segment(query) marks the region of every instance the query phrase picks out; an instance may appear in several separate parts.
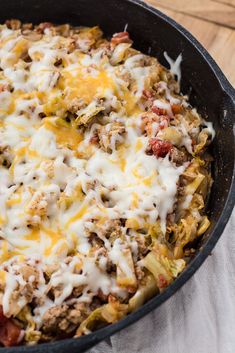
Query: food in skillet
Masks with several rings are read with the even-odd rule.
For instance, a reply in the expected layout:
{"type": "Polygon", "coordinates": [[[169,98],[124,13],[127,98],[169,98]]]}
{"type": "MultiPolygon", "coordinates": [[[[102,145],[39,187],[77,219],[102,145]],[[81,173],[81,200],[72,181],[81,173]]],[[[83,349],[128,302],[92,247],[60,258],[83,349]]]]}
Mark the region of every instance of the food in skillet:
{"type": "Polygon", "coordinates": [[[0,343],[4,346],[39,343],[69,337],[84,335],[104,325],[114,323],[139,307],[153,295],[164,290],[181,272],[194,251],[194,243],[206,230],[210,223],[204,211],[204,205],[211,186],[210,165],[211,159],[206,150],[214,135],[211,124],[205,122],[179,91],[179,84],[171,72],[159,64],[157,59],[143,54],[132,48],[132,42],[127,32],[115,34],[110,41],[104,39],[99,28],[74,28],[68,25],[54,26],[47,22],[35,27],[12,20],[0,27],[0,223],[0,343]]]}

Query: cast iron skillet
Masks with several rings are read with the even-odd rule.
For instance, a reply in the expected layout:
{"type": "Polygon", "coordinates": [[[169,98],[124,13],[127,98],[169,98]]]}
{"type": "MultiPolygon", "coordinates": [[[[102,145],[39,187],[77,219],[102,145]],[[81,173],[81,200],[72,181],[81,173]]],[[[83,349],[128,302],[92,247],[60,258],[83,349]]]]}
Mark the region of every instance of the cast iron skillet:
{"type": "Polygon", "coordinates": [[[235,92],[219,68],[203,47],[198,43],[194,37],[178,24],[160,12],[150,7],[138,0],[89,0],[9,0],[1,2],[0,24],[9,18],[18,18],[24,22],[38,23],[48,21],[56,23],[70,23],[74,25],[100,25],[107,36],[123,30],[124,26],[128,23],[128,30],[134,42],[134,46],[146,54],[151,46],[151,54],[159,59],[162,64],[167,65],[163,56],[165,50],[172,58],[176,58],[181,52],[183,56],[182,69],[182,91],[190,94],[190,102],[197,107],[199,111],[213,122],[216,133],[212,148],[214,158],[213,173],[214,182],[208,206],[208,213],[212,224],[200,244],[200,250],[183,273],[163,293],[156,296],[138,310],[117,323],[101,329],[87,336],[76,339],[69,339],[30,347],[0,348],[0,353],[42,353],[46,352],[53,353],[74,353],[83,352],[102,340],[133,323],[157,307],[175,293],[196,271],[211,252],[222,233],[232,211],[235,198],[235,138],[233,129],[235,121],[235,92]]]}

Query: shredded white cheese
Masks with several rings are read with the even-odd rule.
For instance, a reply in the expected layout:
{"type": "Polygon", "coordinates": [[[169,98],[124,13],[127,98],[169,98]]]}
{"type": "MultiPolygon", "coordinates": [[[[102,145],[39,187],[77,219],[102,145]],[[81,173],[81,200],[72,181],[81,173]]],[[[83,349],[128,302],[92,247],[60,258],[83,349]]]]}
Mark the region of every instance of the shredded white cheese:
{"type": "MultiPolygon", "coordinates": [[[[122,253],[123,248],[119,238],[112,243],[102,230],[108,222],[123,219],[136,223],[138,229],[153,225],[159,220],[162,232],[165,233],[167,216],[174,211],[179,178],[186,168],[187,163],[178,166],[167,157],[161,158],[146,153],[150,138],[141,131],[142,115],[145,110],[141,98],[150,81],[151,66],[143,64],[147,57],[137,52],[126,59],[119,72],[115,63],[123,60],[128,44],[117,46],[110,62],[104,48],[87,53],[88,39],[78,39],[79,49],[69,52],[70,39],[55,35],[48,28],[40,40],[32,41],[25,39],[20,32],[1,26],[0,31],[0,88],[0,149],[9,166],[0,165],[0,279],[5,286],[1,305],[6,316],[16,315],[32,298],[23,295],[26,284],[30,286],[32,297],[38,301],[33,313],[37,328],[41,327],[43,314],[51,307],[62,304],[72,295],[74,288],[81,287],[81,296],[76,300],[90,303],[99,290],[107,296],[110,292],[124,298],[128,291],[118,284],[114,276],[109,276],[106,271],[109,261],[118,266],[127,277],[133,275],[133,271],[122,253]],[[96,231],[105,248],[98,249],[92,245],[91,235],[96,231]],[[103,131],[101,138],[102,148],[90,142],[98,130],[103,131]],[[26,265],[36,270],[26,278],[21,269],[26,265]],[[92,123],[91,117],[102,112],[104,120],[92,123]],[[68,110],[77,116],[68,123],[64,118],[68,110]],[[86,118],[90,125],[87,129],[77,128],[81,120],[86,125],[86,118]],[[18,295],[17,306],[12,308],[12,293],[18,295]],[[29,63],[20,59],[26,50],[29,56],[29,63]],[[54,300],[47,295],[51,289],[57,291],[54,300]],[[50,273],[50,281],[45,283],[44,272],[50,273]],[[121,127],[125,133],[112,134],[121,127]],[[59,60],[60,65],[54,65],[59,60]]],[[[180,100],[172,95],[165,82],[160,82],[159,88],[165,92],[164,99],[159,98],[152,101],[153,107],[165,110],[169,117],[173,118],[172,105],[179,104],[180,100]]],[[[125,226],[120,227],[122,234],[128,238],[128,248],[137,259],[138,249],[133,228],[129,235],[125,226]]],[[[192,141],[183,124],[177,128],[182,134],[182,146],[192,153],[192,141]]],[[[165,52],[166,58],[171,66],[171,72],[181,78],[180,68],[181,54],[174,63],[165,52]]],[[[153,137],[157,134],[159,123],[153,123],[153,137]]],[[[212,126],[207,122],[207,130],[214,136],[212,126]]]]}

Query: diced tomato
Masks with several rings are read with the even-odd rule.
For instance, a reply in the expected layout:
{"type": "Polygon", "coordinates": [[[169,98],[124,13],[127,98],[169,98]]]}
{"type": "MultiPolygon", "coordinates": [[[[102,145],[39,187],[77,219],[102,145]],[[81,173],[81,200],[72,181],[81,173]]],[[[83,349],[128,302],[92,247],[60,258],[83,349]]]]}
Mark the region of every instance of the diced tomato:
{"type": "Polygon", "coordinates": [[[49,22],[43,22],[45,23],[40,23],[38,27],[37,26],[37,31],[41,33],[44,32],[45,29],[50,28],[54,25],[53,24],[49,22]]]}
{"type": "Polygon", "coordinates": [[[93,136],[91,137],[89,142],[92,144],[96,145],[99,141],[99,140],[98,136],[93,136]]]}
{"type": "Polygon", "coordinates": [[[168,116],[160,116],[159,119],[159,126],[160,130],[164,129],[164,128],[168,127],[169,123],[169,119],[170,120],[168,116]]]}
{"type": "Polygon", "coordinates": [[[3,313],[2,307],[0,305],[0,344],[1,344],[6,347],[14,346],[18,344],[21,332],[21,331],[20,327],[15,324],[13,320],[5,317],[3,313]]]}
{"type": "Polygon", "coordinates": [[[182,112],[182,106],[179,104],[173,104],[171,107],[173,114],[180,114],[178,113],[182,112]]]}
{"type": "Polygon", "coordinates": [[[0,307],[0,328],[7,320],[7,319],[4,315],[3,313],[3,309],[1,305],[0,307]]]}
{"type": "Polygon", "coordinates": [[[143,114],[141,118],[142,119],[141,126],[141,130],[149,136],[153,136],[152,131],[153,133],[153,125],[154,123],[157,123],[157,127],[156,128],[156,124],[155,124],[154,129],[154,135],[155,135],[161,130],[169,126],[170,119],[168,116],[164,116],[164,115],[159,116],[153,113],[148,113],[148,112],[144,114],[143,114]]]}
{"type": "Polygon", "coordinates": [[[122,43],[130,43],[132,42],[130,38],[129,33],[125,31],[126,32],[122,32],[116,33],[114,34],[111,40],[111,43],[115,45],[122,43]]]}
{"type": "Polygon", "coordinates": [[[152,91],[145,89],[144,89],[142,93],[143,97],[146,99],[150,99],[154,97],[154,93],[152,91]]]}
{"type": "Polygon", "coordinates": [[[167,141],[163,141],[156,138],[152,138],[151,140],[150,138],[149,144],[153,153],[156,157],[160,157],[163,158],[170,152],[173,146],[171,143],[167,141]]]}
{"type": "Polygon", "coordinates": [[[163,274],[159,274],[158,278],[159,278],[158,284],[160,289],[162,289],[166,287],[167,287],[168,283],[163,274]]]}
{"type": "Polygon", "coordinates": [[[152,112],[160,116],[161,115],[166,115],[167,114],[166,110],[155,106],[152,107],[152,112]]]}

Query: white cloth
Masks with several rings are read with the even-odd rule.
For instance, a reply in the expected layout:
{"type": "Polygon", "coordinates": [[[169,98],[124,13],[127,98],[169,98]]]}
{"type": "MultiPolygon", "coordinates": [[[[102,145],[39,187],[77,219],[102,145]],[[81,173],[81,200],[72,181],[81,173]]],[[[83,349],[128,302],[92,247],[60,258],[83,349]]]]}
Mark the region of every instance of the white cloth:
{"type": "Polygon", "coordinates": [[[190,280],[171,298],[162,305],[146,316],[131,326],[112,336],[109,342],[107,341],[102,342],[87,352],[92,353],[211,353],[235,353],[235,210],[212,254],[205,261],[200,268],[190,280]]]}

